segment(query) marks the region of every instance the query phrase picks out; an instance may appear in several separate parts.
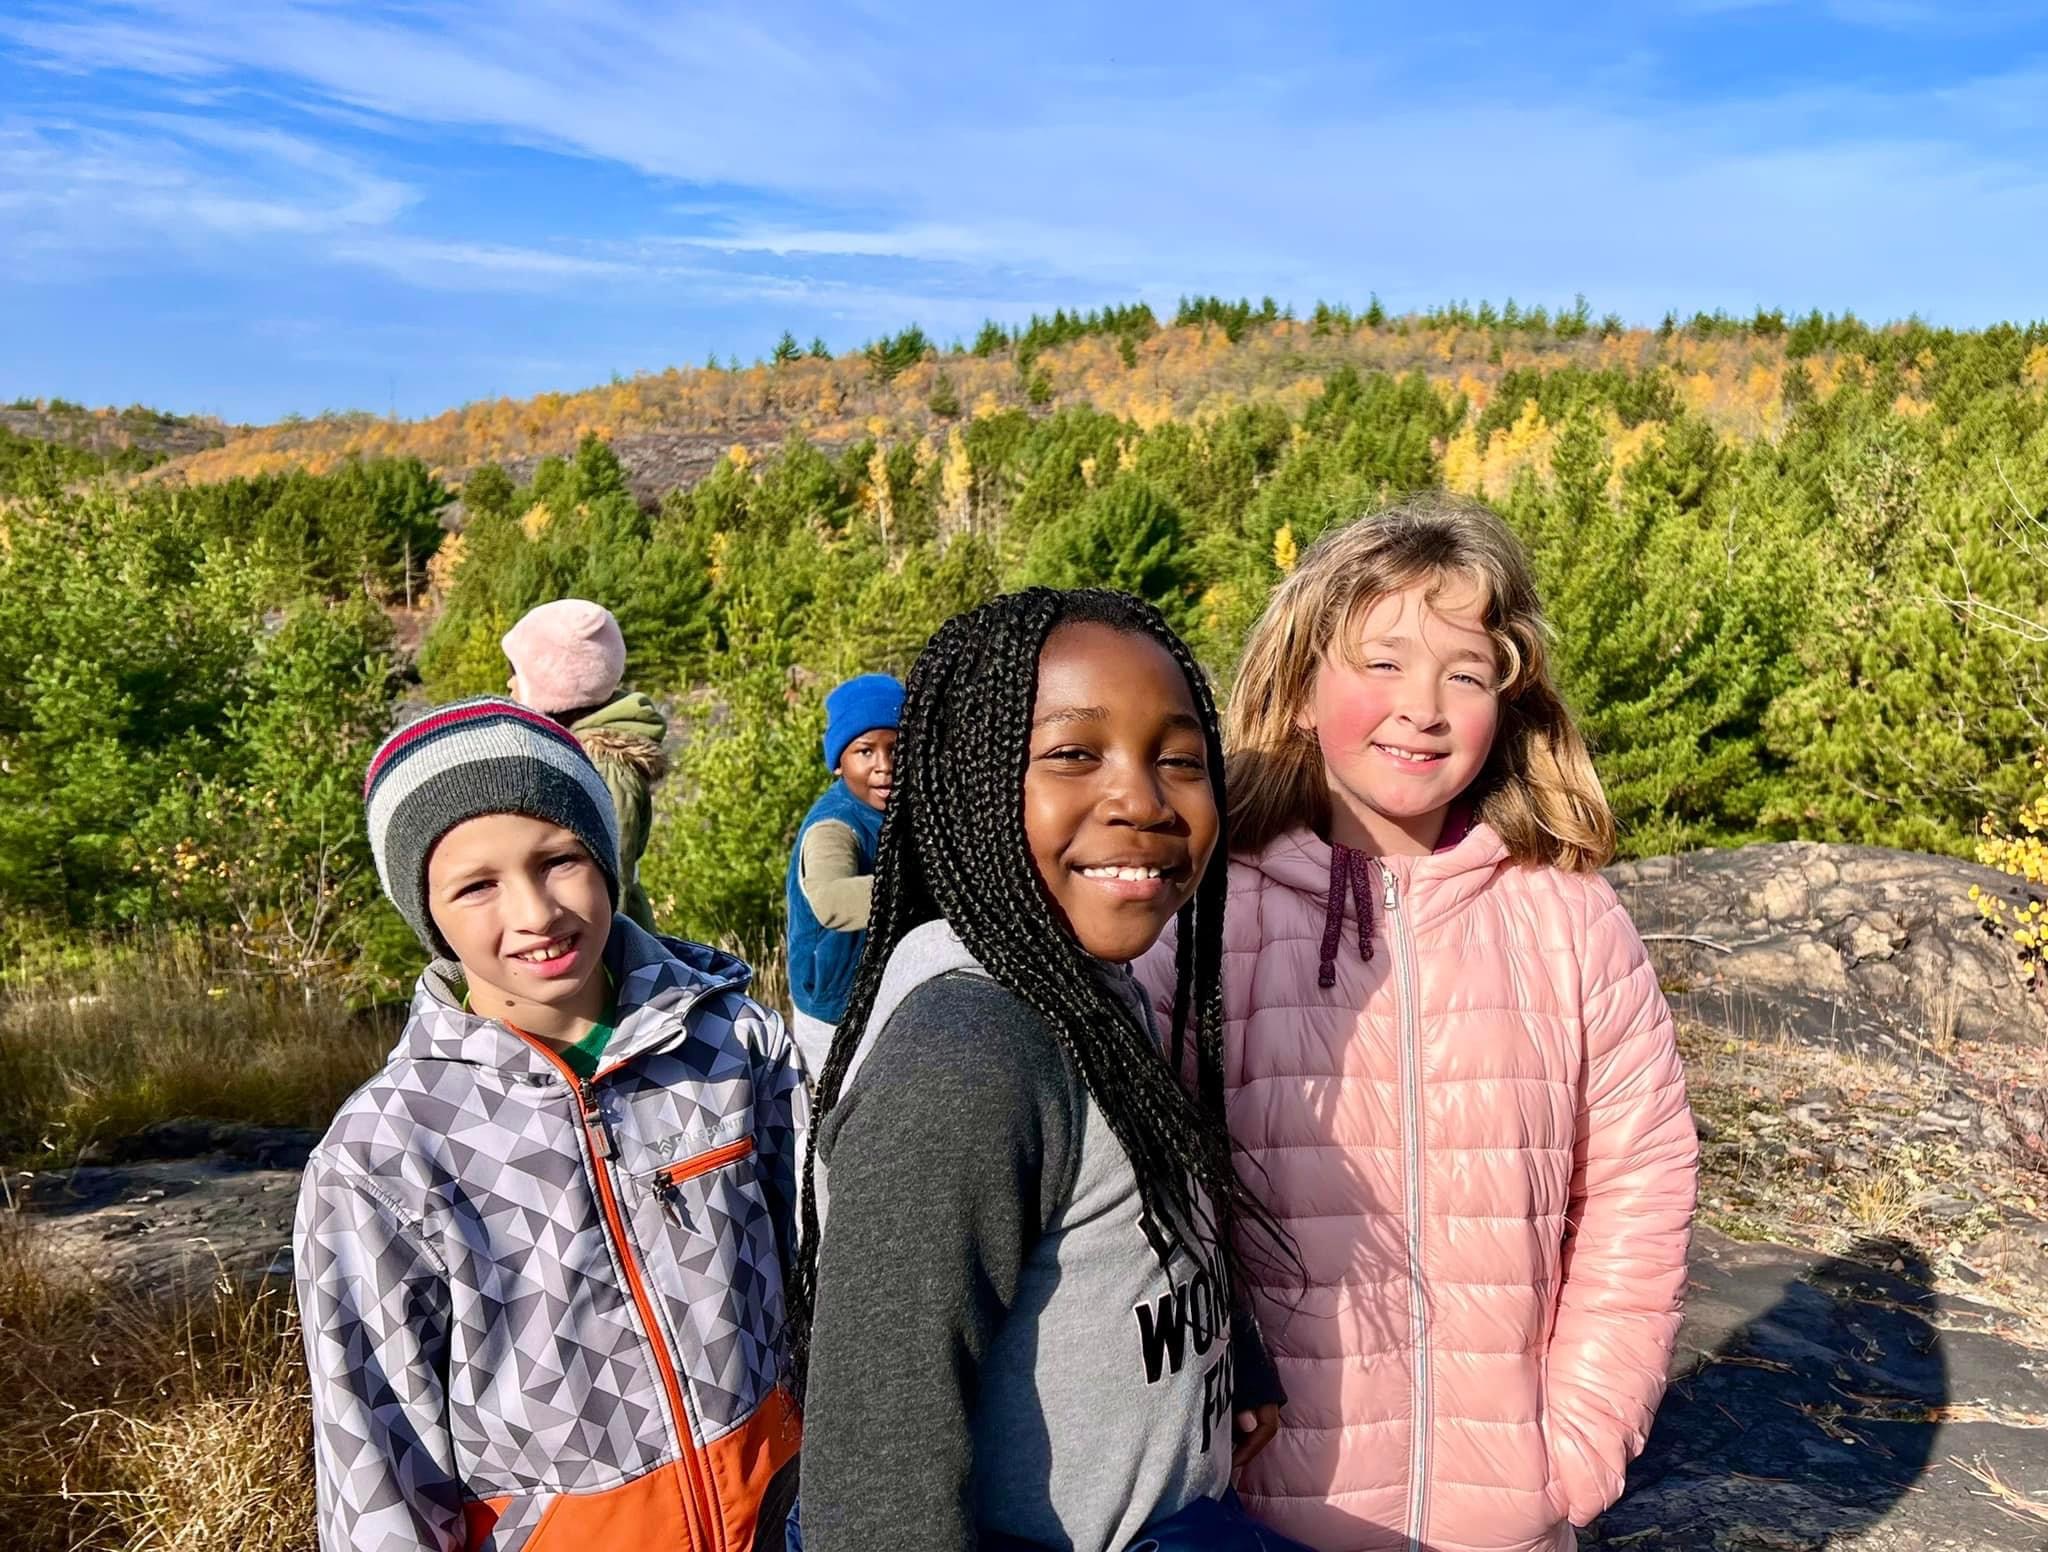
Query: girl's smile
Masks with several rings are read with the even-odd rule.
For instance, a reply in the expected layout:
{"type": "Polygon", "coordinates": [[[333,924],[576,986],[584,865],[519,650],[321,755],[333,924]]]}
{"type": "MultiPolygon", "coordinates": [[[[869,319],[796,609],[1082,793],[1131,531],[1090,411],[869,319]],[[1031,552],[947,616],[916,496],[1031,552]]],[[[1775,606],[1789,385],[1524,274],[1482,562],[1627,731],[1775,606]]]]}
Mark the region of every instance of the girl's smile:
{"type": "Polygon", "coordinates": [[[1454,577],[1438,584],[1418,584],[1378,598],[1354,626],[1355,643],[1333,644],[1319,671],[1300,728],[1318,740],[1332,800],[1331,841],[1384,855],[1427,852],[1436,846],[1448,807],[1483,770],[1498,726],[1500,664],[1482,614],[1483,594],[1469,582],[1454,577]]]}
{"type": "Polygon", "coordinates": [[[1428,766],[1447,758],[1450,750],[1423,751],[1376,741],[1372,747],[1377,751],[1393,758],[1402,764],[1412,766],[1428,766]]]}
{"type": "Polygon", "coordinates": [[[1040,656],[1029,760],[1024,781],[1025,830],[1039,880],[1084,951],[1100,959],[1125,962],[1145,952],[1192,895],[1214,849],[1221,826],[1201,722],[1181,669],[1163,646],[1098,623],[1074,623],[1053,631],[1040,656]]]}

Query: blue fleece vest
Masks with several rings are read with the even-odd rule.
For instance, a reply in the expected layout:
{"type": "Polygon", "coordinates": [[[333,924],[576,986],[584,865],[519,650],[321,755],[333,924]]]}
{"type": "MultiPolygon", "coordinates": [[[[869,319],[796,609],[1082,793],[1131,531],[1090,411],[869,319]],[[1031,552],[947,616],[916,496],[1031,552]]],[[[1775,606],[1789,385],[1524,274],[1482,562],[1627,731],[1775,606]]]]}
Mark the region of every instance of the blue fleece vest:
{"type": "Polygon", "coordinates": [[[805,833],[822,819],[840,822],[852,829],[859,841],[862,872],[873,871],[883,814],[852,794],[842,779],[837,781],[813,804],[800,828],[787,870],[788,957],[792,999],[800,1013],[836,1025],[844,1014],[866,932],[825,929],[820,925],[800,887],[800,856],[805,833]]]}

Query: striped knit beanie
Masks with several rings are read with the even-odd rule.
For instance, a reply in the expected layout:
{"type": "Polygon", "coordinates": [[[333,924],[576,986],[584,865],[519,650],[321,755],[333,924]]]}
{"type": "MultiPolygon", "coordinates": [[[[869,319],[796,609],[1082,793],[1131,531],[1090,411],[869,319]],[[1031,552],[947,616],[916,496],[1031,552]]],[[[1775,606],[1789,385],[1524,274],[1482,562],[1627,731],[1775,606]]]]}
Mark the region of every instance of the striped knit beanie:
{"type": "Polygon", "coordinates": [[[552,719],[501,697],[483,697],[442,706],[388,736],[369,764],[364,789],[369,835],[380,881],[397,910],[429,949],[445,958],[453,956],[433,924],[427,902],[426,869],[433,849],[451,829],[475,817],[512,812],[554,823],[576,835],[602,870],[615,909],[619,899],[617,820],[609,791],[576,737],[552,719]]]}

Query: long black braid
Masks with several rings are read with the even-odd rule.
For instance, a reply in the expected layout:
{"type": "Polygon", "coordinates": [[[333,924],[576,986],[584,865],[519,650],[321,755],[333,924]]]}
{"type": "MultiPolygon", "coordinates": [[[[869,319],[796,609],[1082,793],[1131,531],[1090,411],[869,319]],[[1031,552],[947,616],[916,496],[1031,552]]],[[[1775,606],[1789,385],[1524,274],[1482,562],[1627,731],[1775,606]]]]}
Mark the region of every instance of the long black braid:
{"type": "Polygon", "coordinates": [[[909,675],[895,759],[895,784],[879,837],[868,935],[847,1006],[817,1085],[801,1190],[802,1247],[792,1299],[793,1356],[799,1377],[806,1366],[817,1273],[816,1152],[822,1122],[838,1102],[894,948],[912,928],[943,915],[992,978],[1028,1003],[1046,1021],[1133,1164],[1147,1222],[1199,1257],[1201,1238],[1221,1246],[1234,1275],[1242,1254],[1232,1229],[1247,1223],[1291,1253],[1284,1230],[1237,1178],[1224,1122],[1222,936],[1227,884],[1227,835],[1220,833],[1211,863],[1179,917],[1170,1062],[1163,1060],[1149,1033],[1104,986],[1037,880],[1023,821],[1023,790],[1041,650],[1055,627],[1092,622],[1160,643],[1181,667],[1199,715],[1219,816],[1225,813],[1221,737],[1213,696],[1193,655],[1156,609],[1129,594],[1035,588],[1007,595],[948,621],[930,639],[909,675]],[[1188,1033],[1193,1032],[1196,1084],[1192,1097],[1182,1086],[1188,1033]]]}

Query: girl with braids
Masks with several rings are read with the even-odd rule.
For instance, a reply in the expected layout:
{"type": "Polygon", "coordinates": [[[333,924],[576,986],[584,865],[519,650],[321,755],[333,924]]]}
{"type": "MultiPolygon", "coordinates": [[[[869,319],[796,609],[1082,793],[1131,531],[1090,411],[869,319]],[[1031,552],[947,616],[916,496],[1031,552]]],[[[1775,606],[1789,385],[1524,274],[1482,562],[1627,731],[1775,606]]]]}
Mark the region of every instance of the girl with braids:
{"type": "MultiPolygon", "coordinates": [[[[1300,1251],[1301,1274],[1264,1274],[1252,1294],[1291,1403],[1286,1427],[1241,1481],[1251,1508],[1323,1552],[1559,1552],[1618,1495],[1662,1393],[1685,1281],[1697,1147],[1669,1013],[1635,928],[1597,869],[1613,852],[1614,822],[1584,745],[1548,675],[1543,622],[1525,553],[1498,516],[1473,501],[1436,497],[1411,501],[1323,537],[1280,585],[1251,635],[1230,705],[1225,1067],[1231,1133],[1300,1251]]],[[[1183,977],[1165,942],[1139,970],[1164,1007],[1183,977]]]]}
{"type": "Polygon", "coordinates": [[[1220,838],[1221,749],[1213,703],[1191,655],[1154,609],[1120,593],[1036,589],[1000,598],[941,627],[909,676],[890,802],[879,839],[868,944],[817,1088],[814,1140],[806,1162],[796,1344],[807,1375],[802,1534],[809,1552],[944,1552],[1033,1547],[1120,1552],[1142,1534],[1164,1546],[1281,1549],[1226,1500],[1232,1459],[1250,1459],[1277,1427],[1279,1396],[1254,1325],[1232,1315],[1230,1228],[1272,1224],[1235,1176],[1222,1114],[1219,977],[1223,872],[1209,865],[1220,838]],[[1127,967],[1177,915],[1182,925],[1170,1010],[1171,1044],[1196,1080],[1184,1090],[1127,967]]]}

